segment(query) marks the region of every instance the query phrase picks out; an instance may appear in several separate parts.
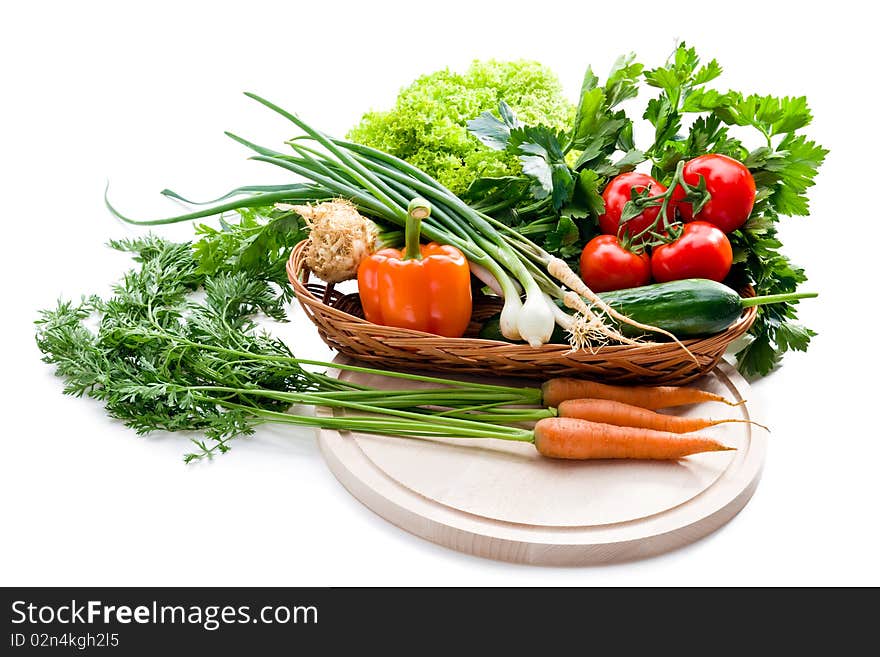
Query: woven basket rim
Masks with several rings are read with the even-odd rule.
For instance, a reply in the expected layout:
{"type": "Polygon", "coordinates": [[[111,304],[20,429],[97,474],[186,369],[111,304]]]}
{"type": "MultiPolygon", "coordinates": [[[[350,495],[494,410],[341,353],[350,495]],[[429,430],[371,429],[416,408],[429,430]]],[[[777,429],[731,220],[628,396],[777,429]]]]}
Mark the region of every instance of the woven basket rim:
{"type": "MultiPolygon", "coordinates": [[[[471,344],[476,345],[506,346],[513,350],[522,350],[533,354],[536,350],[559,351],[560,347],[568,349],[568,345],[548,343],[536,348],[524,343],[509,343],[505,341],[468,337],[452,338],[410,329],[378,325],[327,304],[312,293],[300,276],[304,273],[310,273],[305,263],[304,251],[310,241],[306,238],[293,247],[286,268],[289,280],[299,301],[326,308],[344,316],[347,321],[362,325],[367,330],[381,329],[383,333],[408,338],[423,338],[441,342],[452,341],[458,345],[471,344]]],[[[730,342],[746,331],[745,324],[751,325],[757,313],[757,306],[751,306],[745,310],[738,320],[721,332],[703,337],[683,339],[679,341],[686,346],[697,345],[708,340],[717,340],[730,333],[730,342]]],[[[606,354],[612,358],[616,352],[670,345],[674,342],[637,345],[618,344],[598,346],[590,351],[594,354],[606,354]]],[[[741,297],[755,297],[755,290],[750,285],[739,292],[741,297]]],[[[321,281],[330,291],[334,287],[321,281]]]]}

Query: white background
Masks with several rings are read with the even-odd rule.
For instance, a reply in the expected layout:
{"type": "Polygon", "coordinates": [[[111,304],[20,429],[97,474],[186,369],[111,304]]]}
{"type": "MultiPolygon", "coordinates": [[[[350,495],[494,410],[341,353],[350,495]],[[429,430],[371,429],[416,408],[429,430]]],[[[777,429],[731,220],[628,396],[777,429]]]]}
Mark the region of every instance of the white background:
{"type": "MultiPolygon", "coordinates": [[[[877,310],[877,181],[876,19],[863,14],[868,3],[749,3],[489,3],[269,2],[47,2],[5,3],[0,11],[2,246],[2,415],[0,429],[0,585],[713,585],[880,584],[878,527],[877,310]],[[39,360],[31,325],[37,309],[84,292],[104,292],[128,260],[102,246],[107,239],[139,231],[113,221],[101,204],[106,179],[120,208],[142,217],[173,213],[177,208],[156,194],[166,186],[202,198],[240,184],[282,182],[283,174],[247,160],[242,148],[222,137],[226,128],[272,146],[289,137],[289,126],[240,94],[257,91],[332,133],[343,134],[366,108],[388,106],[400,86],[422,73],[446,66],[461,68],[474,58],[535,58],[555,69],[573,99],[587,63],[603,73],[622,52],[633,50],[656,66],[681,37],[727,68],[719,85],[777,95],[807,95],[816,117],[809,133],[832,151],[811,195],[813,217],[785,220],[782,234],[789,254],[806,267],[820,299],[802,304],[802,320],[820,332],[809,353],[788,356],[782,369],[753,386],[773,430],[765,475],[752,501],[728,526],[692,546],[653,559],[609,567],[558,569],[518,566],[465,556],[413,537],[382,520],[350,497],[325,468],[310,431],[263,431],[213,463],[184,467],[185,438],[168,435],[140,438],[104,416],[98,403],[61,396],[61,384],[39,360]]],[[[283,333],[301,356],[331,357],[297,307],[283,333]]],[[[186,238],[192,229],[185,224],[163,234],[186,238]]]]}

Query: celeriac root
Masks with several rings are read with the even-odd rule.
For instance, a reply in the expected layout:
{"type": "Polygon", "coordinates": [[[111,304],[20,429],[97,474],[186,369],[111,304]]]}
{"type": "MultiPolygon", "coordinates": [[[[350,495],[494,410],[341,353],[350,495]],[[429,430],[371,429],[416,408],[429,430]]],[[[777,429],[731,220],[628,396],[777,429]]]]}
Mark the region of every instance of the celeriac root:
{"type": "Polygon", "coordinates": [[[368,256],[375,250],[378,234],[377,228],[373,222],[360,214],[352,203],[344,199],[336,199],[314,205],[303,205],[275,204],[278,209],[295,212],[303,217],[309,229],[309,245],[306,254],[306,265],[319,278],[329,283],[335,283],[356,278],[358,267],[362,259],[368,256]]]}

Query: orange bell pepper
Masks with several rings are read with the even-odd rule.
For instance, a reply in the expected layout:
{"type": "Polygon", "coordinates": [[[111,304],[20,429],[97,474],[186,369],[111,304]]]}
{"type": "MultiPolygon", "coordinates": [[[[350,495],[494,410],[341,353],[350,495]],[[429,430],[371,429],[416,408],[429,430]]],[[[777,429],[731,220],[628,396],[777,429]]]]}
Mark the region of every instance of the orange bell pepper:
{"type": "Polygon", "coordinates": [[[404,251],[392,248],[384,248],[363,259],[358,268],[358,287],[365,318],[372,323],[422,331],[448,337],[461,337],[469,324],[472,311],[472,300],[469,265],[463,253],[454,246],[435,243],[420,245],[420,221],[430,215],[430,205],[423,199],[415,199],[410,203],[406,227],[406,246],[404,251]]]}

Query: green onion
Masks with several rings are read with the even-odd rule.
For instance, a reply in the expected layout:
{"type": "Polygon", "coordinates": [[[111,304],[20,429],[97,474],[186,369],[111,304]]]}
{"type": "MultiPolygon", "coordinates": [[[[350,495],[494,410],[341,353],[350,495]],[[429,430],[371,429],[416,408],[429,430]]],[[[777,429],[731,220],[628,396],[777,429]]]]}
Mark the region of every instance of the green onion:
{"type": "MultiPolygon", "coordinates": [[[[424,172],[400,159],[376,149],[327,136],[292,114],[256,94],[245,93],[251,98],[291,121],[304,133],[286,142],[294,154],[284,153],[255,144],[230,132],[226,135],[255,152],[251,159],[277,166],[306,179],[309,183],[286,186],[240,186],[215,200],[225,202],[197,212],[153,221],[136,221],[124,216],[108,203],[111,212],[124,221],[142,225],[154,225],[189,220],[235,209],[280,203],[348,199],[360,210],[378,222],[401,228],[406,226],[409,201],[421,196],[432,205],[431,215],[422,221],[422,233],[431,240],[455,246],[463,252],[472,265],[472,270],[500,292],[504,302],[500,318],[500,329],[508,339],[522,339],[536,347],[549,341],[555,322],[569,330],[575,322],[572,317],[553,302],[556,298],[581,314],[592,329],[620,342],[635,343],[601,321],[600,313],[605,313],[623,323],[636,325],[603,303],[564,262],[550,254],[513,229],[470,206],[424,172]],[[566,293],[565,286],[577,294],[566,293]]],[[[669,334],[653,327],[638,325],[639,329],[669,334]]],[[[167,196],[184,200],[179,194],[165,190],[167,196]]]]}

